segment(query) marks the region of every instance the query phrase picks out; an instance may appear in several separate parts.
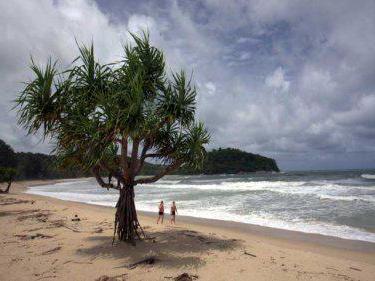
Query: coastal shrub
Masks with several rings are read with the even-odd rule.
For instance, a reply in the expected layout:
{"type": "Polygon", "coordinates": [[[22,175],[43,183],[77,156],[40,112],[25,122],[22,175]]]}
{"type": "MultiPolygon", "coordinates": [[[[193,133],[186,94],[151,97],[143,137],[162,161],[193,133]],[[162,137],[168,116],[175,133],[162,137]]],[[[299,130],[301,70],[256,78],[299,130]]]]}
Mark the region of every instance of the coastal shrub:
{"type": "Polygon", "coordinates": [[[2,140],[0,138],[0,184],[6,182],[7,186],[5,190],[0,190],[0,193],[8,193],[15,175],[16,175],[16,170],[15,168],[17,164],[16,155],[16,154],[12,148],[2,140]]]}
{"type": "Polygon", "coordinates": [[[8,193],[10,189],[12,182],[16,173],[16,171],[14,168],[4,167],[0,167],[0,184],[2,183],[6,183],[7,185],[6,189],[4,190],[0,190],[0,193],[8,193]]]}

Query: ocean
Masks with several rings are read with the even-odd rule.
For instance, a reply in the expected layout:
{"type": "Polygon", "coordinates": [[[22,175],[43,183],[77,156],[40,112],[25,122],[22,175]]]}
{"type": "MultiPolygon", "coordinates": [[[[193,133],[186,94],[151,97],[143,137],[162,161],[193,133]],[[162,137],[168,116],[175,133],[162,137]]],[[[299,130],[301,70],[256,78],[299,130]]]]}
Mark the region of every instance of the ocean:
{"type": "MultiPolygon", "coordinates": [[[[179,215],[233,221],[309,233],[315,233],[348,239],[375,242],[375,170],[371,171],[323,171],[268,173],[260,173],[236,175],[223,175],[168,176],[153,184],[135,186],[136,209],[140,210],[157,212],[159,202],[163,199],[168,212],[172,201],[176,201],[179,215]]],[[[51,185],[36,186],[29,189],[27,193],[43,195],[61,199],[82,202],[99,205],[114,206],[118,197],[117,191],[112,190],[108,191],[98,186],[94,179],[71,180],[51,185]]]]}

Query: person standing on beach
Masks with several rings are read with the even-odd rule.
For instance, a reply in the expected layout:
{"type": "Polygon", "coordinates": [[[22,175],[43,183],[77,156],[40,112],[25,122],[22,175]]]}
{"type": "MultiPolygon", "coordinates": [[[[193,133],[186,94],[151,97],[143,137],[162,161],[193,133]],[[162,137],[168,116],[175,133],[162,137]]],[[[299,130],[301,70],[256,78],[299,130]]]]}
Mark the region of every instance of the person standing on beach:
{"type": "Polygon", "coordinates": [[[161,218],[161,224],[163,224],[164,214],[164,204],[162,200],[159,205],[159,212],[158,214],[157,225],[159,222],[161,218]]]}
{"type": "Polygon", "coordinates": [[[174,200],[171,207],[171,211],[170,213],[171,217],[170,220],[170,224],[175,224],[175,217],[177,212],[177,208],[174,200]]]}

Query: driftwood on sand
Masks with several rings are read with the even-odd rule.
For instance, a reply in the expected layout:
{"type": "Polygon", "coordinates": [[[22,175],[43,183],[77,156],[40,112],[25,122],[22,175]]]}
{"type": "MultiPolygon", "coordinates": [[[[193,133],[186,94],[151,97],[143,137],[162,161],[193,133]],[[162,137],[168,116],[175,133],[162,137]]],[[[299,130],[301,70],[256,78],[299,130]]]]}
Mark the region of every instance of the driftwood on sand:
{"type": "Polygon", "coordinates": [[[142,264],[146,264],[150,265],[155,263],[157,261],[156,257],[152,256],[150,257],[148,257],[134,263],[130,264],[127,266],[125,266],[129,269],[133,269],[137,267],[137,266],[142,264]]]}
{"type": "Polygon", "coordinates": [[[257,256],[253,254],[246,251],[244,251],[244,254],[247,255],[254,257],[255,257],[257,256]]]}

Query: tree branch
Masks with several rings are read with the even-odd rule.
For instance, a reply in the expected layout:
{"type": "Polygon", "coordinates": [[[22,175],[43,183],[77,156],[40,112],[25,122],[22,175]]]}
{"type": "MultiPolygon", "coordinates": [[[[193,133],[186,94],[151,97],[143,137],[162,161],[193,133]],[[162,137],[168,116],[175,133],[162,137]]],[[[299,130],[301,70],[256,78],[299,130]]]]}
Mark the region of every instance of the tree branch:
{"type": "Polygon", "coordinates": [[[146,158],[159,158],[166,157],[171,154],[176,150],[172,149],[163,153],[147,153],[149,146],[143,148],[142,154],[140,158],[140,164],[137,170],[137,174],[139,173],[144,165],[146,158]]]}
{"type": "Polygon", "coordinates": [[[168,156],[176,151],[176,149],[171,149],[170,147],[170,149],[163,152],[149,153],[144,155],[144,159],[149,158],[159,158],[166,157],[168,156]]]}
{"type": "Polygon", "coordinates": [[[138,138],[134,138],[133,141],[132,151],[131,155],[131,159],[129,175],[130,175],[130,180],[133,181],[135,176],[136,176],[136,167],[137,169],[139,159],[138,158],[138,152],[140,141],[138,138]]]}
{"type": "Polygon", "coordinates": [[[128,155],[128,136],[129,135],[125,134],[122,136],[121,143],[121,147],[120,164],[121,168],[124,175],[126,179],[129,179],[129,171],[128,158],[127,153],[128,155]]]}
{"type": "Polygon", "coordinates": [[[155,182],[167,174],[175,170],[181,166],[183,162],[182,160],[178,160],[168,166],[162,171],[158,174],[152,177],[142,178],[139,179],[135,181],[135,184],[146,184],[155,182]]]}
{"type": "Polygon", "coordinates": [[[141,170],[143,168],[146,157],[146,154],[151,145],[151,141],[148,139],[144,141],[144,143],[140,158],[140,162],[137,168],[136,175],[138,175],[138,174],[141,170]]]}
{"type": "Polygon", "coordinates": [[[106,188],[109,190],[110,188],[113,189],[119,190],[119,187],[116,186],[111,183],[105,183],[101,176],[100,175],[100,167],[97,165],[92,168],[91,171],[93,174],[96,180],[101,187],[106,188]]]}
{"type": "Polygon", "coordinates": [[[111,176],[115,177],[120,183],[125,184],[123,176],[121,172],[121,171],[118,170],[116,171],[110,168],[106,163],[101,161],[99,164],[99,167],[106,171],[111,176]]]}

